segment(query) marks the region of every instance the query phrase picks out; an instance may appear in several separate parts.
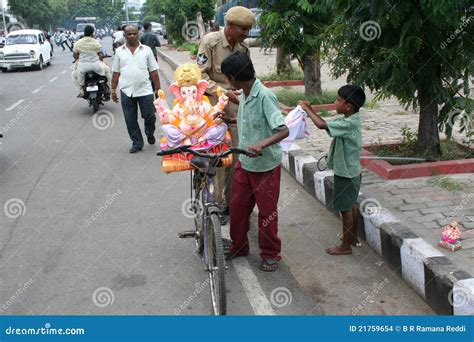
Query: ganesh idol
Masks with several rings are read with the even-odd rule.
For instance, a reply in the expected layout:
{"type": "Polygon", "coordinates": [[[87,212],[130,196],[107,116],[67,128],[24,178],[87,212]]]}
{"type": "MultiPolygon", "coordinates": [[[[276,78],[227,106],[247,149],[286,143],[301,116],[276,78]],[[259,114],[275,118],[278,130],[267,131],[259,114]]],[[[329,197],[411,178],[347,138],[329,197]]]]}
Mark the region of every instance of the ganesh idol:
{"type": "Polygon", "coordinates": [[[174,94],[175,98],[173,108],[169,108],[165,100],[165,93],[161,90],[158,91],[158,97],[154,102],[155,107],[161,123],[164,135],[161,141],[160,149],[167,149],[174,148],[180,145],[193,145],[197,148],[208,149],[223,143],[230,143],[230,136],[227,132],[228,126],[219,118],[214,119],[215,114],[223,111],[228,102],[228,97],[223,93],[221,89],[218,92],[218,101],[216,105],[212,106],[207,98],[204,94],[209,83],[205,80],[201,79],[201,72],[196,64],[183,64],[177,68],[174,74],[174,82],[169,87],[170,92],[174,94]]]}

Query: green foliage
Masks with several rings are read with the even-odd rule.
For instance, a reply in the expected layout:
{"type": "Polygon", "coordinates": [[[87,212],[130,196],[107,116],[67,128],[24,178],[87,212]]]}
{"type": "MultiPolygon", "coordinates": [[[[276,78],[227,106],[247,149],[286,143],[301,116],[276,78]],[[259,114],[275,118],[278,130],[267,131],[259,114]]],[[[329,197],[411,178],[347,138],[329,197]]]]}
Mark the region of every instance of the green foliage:
{"type": "Polygon", "coordinates": [[[176,44],[181,44],[186,41],[185,28],[186,18],[190,22],[195,22],[197,12],[200,11],[202,15],[204,23],[211,19],[214,15],[214,10],[215,0],[163,0],[150,5],[150,11],[153,13],[160,11],[166,16],[165,22],[168,36],[168,40],[170,40],[176,44]]]}
{"type": "Polygon", "coordinates": [[[441,177],[437,176],[439,177],[433,177],[429,179],[428,179],[426,183],[431,186],[435,186],[448,190],[448,191],[453,192],[462,190],[462,185],[453,181],[446,177],[441,177]]]}
{"type": "Polygon", "coordinates": [[[303,80],[304,76],[303,71],[299,68],[297,69],[293,69],[292,71],[288,72],[278,73],[276,72],[263,75],[259,77],[261,80],[266,81],[275,81],[296,80],[303,80]]]}
{"type": "Polygon", "coordinates": [[[147,22],[145,21],[151,22],[155,22],[159,23],[161,19],[158,15],[151,14],[147,14],[149,15],[144,16],[142,20],[142,22],[147,22]]]}
{"type": "Polygon", "coordinates": [[[337,77],[348,71],[348,82],[364,85],[376,92],[383,98],[394,95],[406,106],[420,107],[420,124],[417,144],[433,155],[439,148],[439,138],[437,133],[438,111],[436,105],[443,106],[440,115],[445,115],[455,108],[455,103],[472,106],[472,101],[466,99],[466,84],[474,69],[474,42],[471,37],[474,36],[474,19],[468,10],[473,2],[467,0],[449,1],[406,1],[395,3],[379,1],[334,0],[324,0],[325,4],[335,4],[335,20],[325,31],[327,39],[326,49],[331,60],[333,74],[337,77]],[[464,80],[464,94],[459,93],[458,80],[464,80]]]}
{"type": "Polygon", "coordinates": [[[337,98],[337,92],[326,92],[321,95],[316,95],[308,96],[301,92],[293,90],[288,89],[284,89],[276,92],[276,94],[278,101],[288,106],[293,107],[297,105],[298,101],[305,100],[309,101],[311,105],[320,104],[330,104],[334,103],[337,98]]]}
{"type": "MultiPolygon", "coordinates": [[[[115,29],[126,19],[125,12],[123,8],[124,4],[124,0],[67,0],[68,4],[68,15],[65,20],[64,27],[75,27],[77,22],[75,20],[76,17],[92,16],[97,18],[96,23],[96,27],[106,27],[115,29]]],[[[132,20],[137,19],[129,12],[129,19],[132,20]]]]}
{"type": "Polygon", "coordinates": [[[54,15],[55,15],[53,7],[49,0],[10,0],[8,4],[10,12],[14,15],[21,18],[25,22],[29,28],[45,29],[49,29],[49,27],[53,22],[54,15]]]}
{"type": "Polygon", "coordinates": [[[372,99],[371,101],[366,103],[364,106],[365,107],[372,110],[376,110],[380,108],[380,105],[379,105],[377,100],[376,99],[372,99]]]}

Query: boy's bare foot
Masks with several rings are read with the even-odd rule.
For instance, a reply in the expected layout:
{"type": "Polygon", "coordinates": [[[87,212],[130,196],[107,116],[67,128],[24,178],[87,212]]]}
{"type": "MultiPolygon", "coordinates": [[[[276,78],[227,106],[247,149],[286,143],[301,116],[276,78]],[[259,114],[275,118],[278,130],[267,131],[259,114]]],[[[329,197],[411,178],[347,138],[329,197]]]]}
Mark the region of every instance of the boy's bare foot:
{"type": "MultiPolygon", "coordinates": [[[[362,247],[362,245],[358,239],[357,238],[353,238],[350,242],[351,246],[356,247],[362,247]]],[[[342,242],[343,239],[343,237],[342,233],[340,233],[336,236],[338,236],[342,242]]]]}
{"type": "Polygon", "coordinates": [[[338,247],[334,247],[325,249],[326,253],[330,254],[331,255],[348,255],[352,254],[352,250],[351,247],[346,248],[341,246],[336,246],[338,247]]]}

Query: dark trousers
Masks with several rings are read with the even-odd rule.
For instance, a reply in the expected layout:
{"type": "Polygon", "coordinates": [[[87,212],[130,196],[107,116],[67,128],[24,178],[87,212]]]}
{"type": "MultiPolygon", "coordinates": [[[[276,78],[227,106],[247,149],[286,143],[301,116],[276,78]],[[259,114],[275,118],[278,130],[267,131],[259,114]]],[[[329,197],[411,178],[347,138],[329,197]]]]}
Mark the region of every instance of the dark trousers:
{"type": "Polygon", "coordinates": [[[62,46],[63,50],[65,50],[64,43],[70,50],[71,52],[72,50],[72,49],[67,40],[65,40],[65,41],[61,43],[61,48],[62,46]]]}
{"type": "Polygon", "coordinates": [[[271,259],[280,260],[281,245],[281,241],[278,235],[278,203],[280,188],[281,165],[270,171],[260,173],[247,171],[242,168],[240,162],[237,162],[233,177],[232,191],[230,213],[230,234],[232,241],[231,251],[240,255],[249,255],[249,243],[247,234],[250,228],[250,216],[256,203],[259,210],[258,217],[258,241],[260,249],[260,256],[265,259],[271,259]]]}
{"type": "Polygon", "coordinates": [[[129,97],[121,91],[121,103],[128,132],[133,144],[133,147],[139,148],[143,148],[144,142],[138,122],[138,105],[140,108],[141,116],[144,120],[145,130],[146,137],[150,138],[154,136],[156,119],[155,108],[153,104],[154,98],[153,94],[136,97],[129,97]]]}

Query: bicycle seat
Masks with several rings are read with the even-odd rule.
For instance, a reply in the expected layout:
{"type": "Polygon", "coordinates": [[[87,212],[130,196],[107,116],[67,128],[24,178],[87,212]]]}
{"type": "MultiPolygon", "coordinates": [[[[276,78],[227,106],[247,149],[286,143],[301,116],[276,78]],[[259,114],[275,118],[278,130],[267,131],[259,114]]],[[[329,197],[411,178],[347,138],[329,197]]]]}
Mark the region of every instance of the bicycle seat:
{"type": "Polygon", "coordinates": [[[194,168],[201,170],[206,170],[208,169],[210,164],[210,160],[206,158],[203,158],[198,156],[194,156],[190,161],[194,168]]]}

